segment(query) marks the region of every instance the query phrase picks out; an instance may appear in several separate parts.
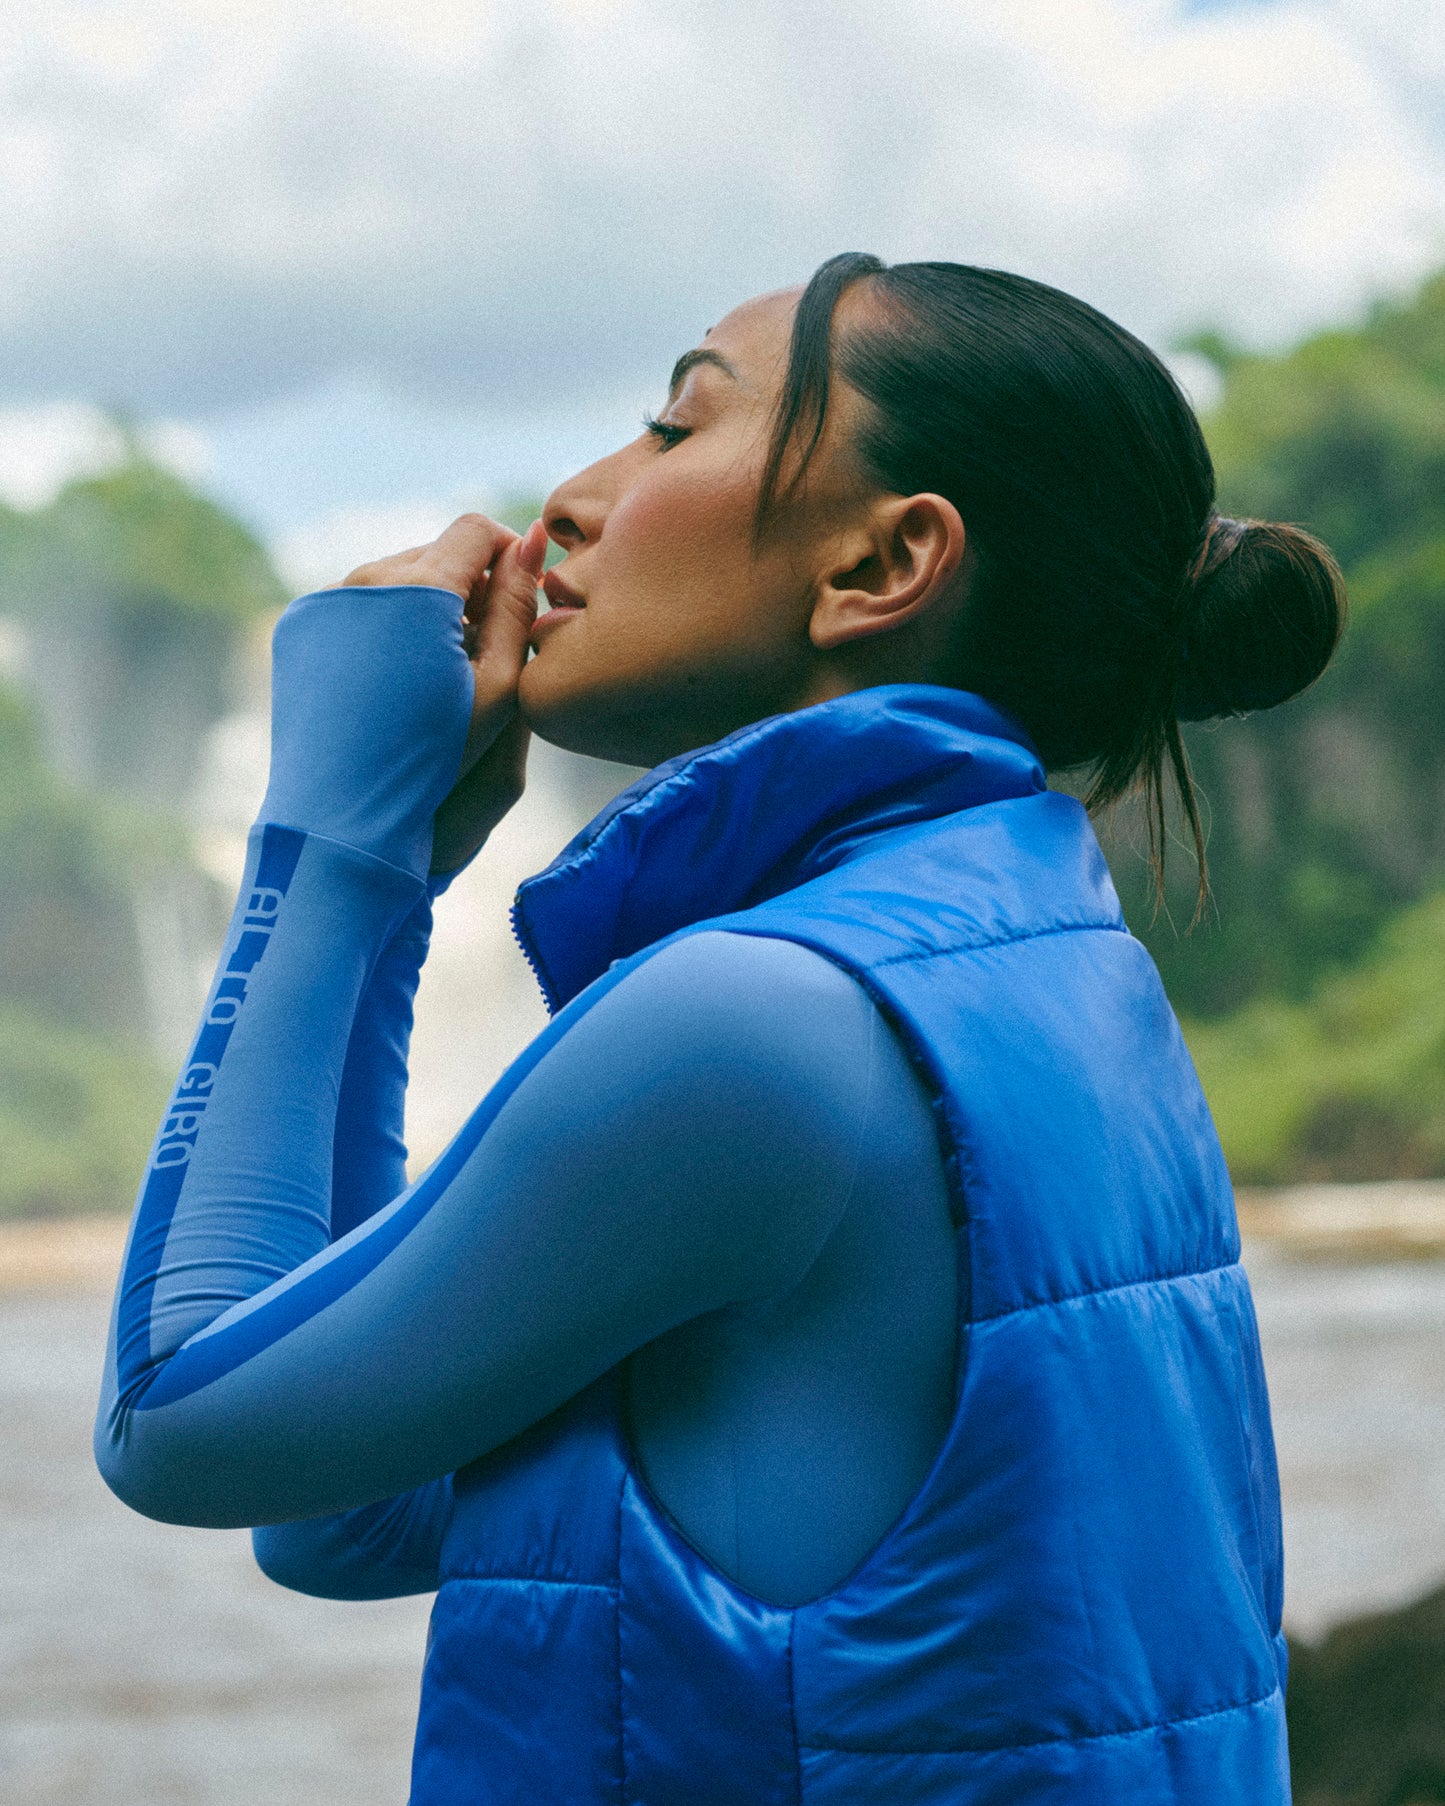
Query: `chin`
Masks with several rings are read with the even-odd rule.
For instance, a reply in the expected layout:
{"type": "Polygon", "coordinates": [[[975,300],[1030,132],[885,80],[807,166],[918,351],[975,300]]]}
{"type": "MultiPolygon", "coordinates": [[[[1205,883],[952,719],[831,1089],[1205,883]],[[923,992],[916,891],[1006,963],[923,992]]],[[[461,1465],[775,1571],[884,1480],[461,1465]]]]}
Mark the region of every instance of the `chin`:
{"type": "Polygon", "coordinates": [[[537,737],[570,752],[613,762],[648,768],[670,755],[654,750],[656,736],[647,732],[647,711],[640,710],[635,700],[624,704],[602,686],[565,682],[556,671],[546,671],[544,657],[534,657],[524,668],[518,685],[518,711],[523,721],[537,737]]]}
{"type": "Polygon", "coordinates": [[[566,680],[558,667],[547,671],[543,657],[536,657],[524,667],[518,687],[518,708],[522,719],[535,735],[565,750],[645,770],[675,756],[697,750],[756,717],[729,706],[720,711],[703,706],[695,690],[674,685],[566,680]]]}

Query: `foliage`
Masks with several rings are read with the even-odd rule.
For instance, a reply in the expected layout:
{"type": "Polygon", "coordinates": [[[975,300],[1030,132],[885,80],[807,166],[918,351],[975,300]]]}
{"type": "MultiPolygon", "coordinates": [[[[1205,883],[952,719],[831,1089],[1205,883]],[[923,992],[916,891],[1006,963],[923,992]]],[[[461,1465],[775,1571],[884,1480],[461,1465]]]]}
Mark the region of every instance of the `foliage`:
{"type": "Polygon", "coordinates": [[[0,1005],[0,1217],[124,1208],[131,1200],[166,1093],[167,1077],[159,1062],[139,1048],[63,1026],[34,1014],[0,1005]]]}
{"type": "Polygon", "coordinates": [[[1225,396],[1205,425],[1219,470],[1221,506],[1231,513],[1297,521],[1322,534],[1343,562],[1351,593],[1352,621],[1336,661],[1311,693],[1275,712],[1189,731],[1190,752],[1211,812],[1210,860],[1218,918],[1187,938],[1173,929],[1192,912],[1192,873],[1183,854],[1175,858],[1169,918],[1151,924],[1146,880],[1123,832],[1113,860],[1128,912],[1157,957],[1176,1004],[1197,1015],[1218,1015],[1262,995],[1306,998],[1326,976],[1362,958],[1391,916],[1445,878],[1445,633],[1445,277],[1442,273],[1408,303],[1380,308],[1357,329],[1319,334],[1284,356],[1248,355],[1233,347],[1196,341],[1222,362],[1225,396]]]}
{"type": "Polygon", "coordinates": [[[234,627],[283,605],[286,599],[263,546],[244,526],[170,472],[139,455],[107,474],[70,483],[49,507],[0,522],[0,606],[24,615],[73,606],[98,592],[127,599],[130,609],[177,618],[202,618],[234,627]]]}
{"type": "Polygon", "coordinates": [[[131,461],[105,475],[71,483],[47,508],[0,519],[0,610],[23,623],[27,687],[39,708],[48,750],[73,780],[172,812],[188,793],[209,730],[230,705],[236,643],[249,624],[278,610],[287,598],[262,546],[240,523],[134,448],[131,461]]]}
{"type": "Polygon", "coordinates": [[[33,717],[14,694],[0,690],[0,1173],[0,1215],[121,1206],[129,1198],[164,1091],[158,1065],[125,1031],[141,1011],[125,875],[129,863],[124,837],[92,801],[59,785],[41,758],[33,717]]]}
{"type": "Polygon", "coordinates": [[[136,1029],[143,1005],[130,887],[148,863],[184,856],[177,831],[69,788],[45,765],[33,714],[14,692],[0,687],[0,1215],[123,1206],[130,1198],[164,1094],[164,1075],[136,1029]]]}
{"type": "MultiPolygon", "coordinates": [[[[24,513],[0,508],[0,610],[24,622],[29,700],[0,685],[0,1212],[116,1207],[127,1203],[164,1095],[162,1066],[146,1048],[148,992],[189,981],[190,948],[177,940],[171,955],[184,971],[148,971],[136,911],[148,887],[203,904],[207,882],[194,870],[187,832],[172,813],[188,792],[206,731],[227,705],[231,657],[239,632],[286,600],[263,548],[241,524],[134,448],[129,462],[105,475],[73,483],[46,508],[24,513]],[[72,781],[61,778],[47,752],[60,756],[72,781]]],[[[166,950],[149,948],[152,968],[166,950]]]]}
{"type": "Polygon", "coordinates": [[[1394,920],[1361,966],[1328,981],[1308,1004],[1261,998],[1222,1022],[1190,1024],[1186,1033],[1235,1177],[1242,1183],[1282,1183],[1322,1178],[1352,1180],[1445,1175],[1445,891],[1438,891],[1394,920]]]}

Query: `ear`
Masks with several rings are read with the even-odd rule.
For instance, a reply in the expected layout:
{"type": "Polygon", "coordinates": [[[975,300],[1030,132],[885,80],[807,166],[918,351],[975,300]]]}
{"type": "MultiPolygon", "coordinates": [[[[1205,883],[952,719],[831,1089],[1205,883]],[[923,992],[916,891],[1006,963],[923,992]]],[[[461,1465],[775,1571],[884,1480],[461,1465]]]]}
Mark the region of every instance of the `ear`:
{"type": "Polygon", "coordinates": [[[907,497],[888,495],[875,502],[868,520],[845,534],[839,553],[853,562],[823,572],[809,626],[810,640],[819,650],[830,650],[853,641],[895,629],[923,614],[949,587],[962,562],[966,543],[965,527],[956,506],[941,495],[925,493],[907,497]]]}

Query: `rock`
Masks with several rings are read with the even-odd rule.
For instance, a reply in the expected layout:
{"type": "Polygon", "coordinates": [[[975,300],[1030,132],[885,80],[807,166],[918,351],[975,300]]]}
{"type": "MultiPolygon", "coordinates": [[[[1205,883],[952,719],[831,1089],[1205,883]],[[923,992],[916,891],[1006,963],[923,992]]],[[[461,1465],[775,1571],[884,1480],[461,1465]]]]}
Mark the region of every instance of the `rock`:
{"type": "Polygon", "coordinates": [[[1316,1645],[1293,1644],[1287,1701],[1295,1806],[1422,1806],[1428,1802],[1445,1802],[1445,1590],[1444,1586],[1406,1607],[1341,1624],[1316,1645]]]}

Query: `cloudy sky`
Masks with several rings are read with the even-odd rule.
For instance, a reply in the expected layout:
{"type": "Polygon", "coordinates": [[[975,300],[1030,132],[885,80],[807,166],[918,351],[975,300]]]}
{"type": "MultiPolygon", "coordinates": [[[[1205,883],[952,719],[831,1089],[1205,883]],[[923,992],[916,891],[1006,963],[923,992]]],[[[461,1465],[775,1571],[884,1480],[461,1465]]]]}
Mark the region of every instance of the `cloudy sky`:
{"type": "Polygon", "coordinates": [[[0,29],[0,493],[34,502],[68,470],[106,455],[93,404],[121,405],[154,427],[161,452],[200,476],[281,546],[293,569],[401,543],[456,506],[538,489],[632,431],[674,357],[738,298],[800,277],[838,248],[1003,264],[1073,288],[1161,345],[1207,322],[1264,345],[1354,313],[1445,260],[1445,32],[1434,0],[407,0],[4,0],[0,29]]]}

